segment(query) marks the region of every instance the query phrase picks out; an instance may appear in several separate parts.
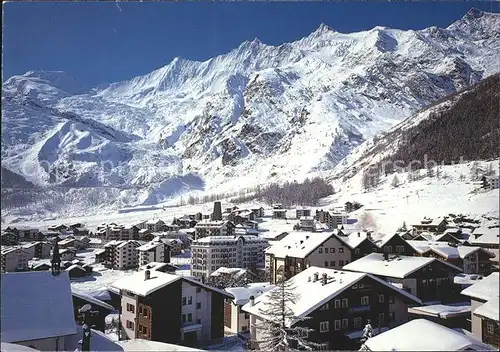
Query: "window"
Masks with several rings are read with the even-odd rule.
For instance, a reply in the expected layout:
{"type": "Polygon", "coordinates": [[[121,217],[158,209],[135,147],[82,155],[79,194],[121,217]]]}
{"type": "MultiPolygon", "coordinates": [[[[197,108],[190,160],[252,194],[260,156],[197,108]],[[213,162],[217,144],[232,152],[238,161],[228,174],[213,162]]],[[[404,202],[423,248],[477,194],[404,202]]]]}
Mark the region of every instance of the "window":
{"type": "Polygon", "coordinates": [[[343,300],[342,298],[342,308],[347,308],[348,306],[348,298],[344,298],[343,300]]]}
{"type": "Polygon", "coordinates": [[[339,253],[344,253],[344,248],[342,247],[340,248],[339,249],[339,253]]]}
{"type": "Polygon", "coordinates": [[[325,253],[328,253],[328,248],[325,248],[325,253]]]}
{"type": "Polygon", "coordinates": [[[192,296],[189,296],[188,299],[188,305],[192,305],[192,296]]]}
{"type": "Polygon", "coordinates": [[[390,320],[391,322],[395,321],[396,317],[395,316],[395,312],[390,312],[390,320]]]}
{"type": "Polygon", "coordinates": [[[338,300],[333,301],[335,302],[335,309],[341,308],[341,301],[337,299],[338,300]]]}
{"type": "Polygon", "coordinates": [[[197,302],[196,305],[196,309],[201,309],[201,302],[197,302]]]}
{"type": "Polygon", "coordinates": [[[201,293],[201,288],[199,287],[196,288],[196,293],[201,293]]]}
{"type": "Polygon", "coordinates": [[[381,326],[384,322],[384,313],[379,313],[378,316],[378,321],[381,326]]]}
{"type": "Polygon", "coordinates": [[[324,264],[326,268],[327,266],[328,268],[328,261],[323,262],[326,264],[324,264]]]}
{"type": "Polygon", "coordinates": [[[392,246],[385,246],[384,248],[384,252],[387,253],[392,253],[392,246]]]}
{"type": "Polygon", "coordinates": [[[250,317],[249,313],[246,313],[245,311],[244,316],[245,319],[249,319],[250,317]]]}
{"type": "Polygon", "coordinates": [[[143,316],[147,318],[148,316],[148,310],[149,309],[145,308],[143,310],[143,316]]]}
{"type": "Polygon", "coordinates": [[[389,297],[389,302],[390,304],[394,304],[395,302],[395,296],[391,295],[389,297]]]}
{"type": "Polygon", "coordinates": [[[334,267],[335,265],[335,261],[330,261],[330,267],[334,267]]]}
{"type": "Polygon", "coordinates": [[[139,314],[142,314],[143,310],[141,306],[139,306],[138,310],[139,314]]]}
{"type": "Polygon", "coordinates": [[[358,284],[354,284],[352,287],[352,289],[357,289],[358,288],[358,284]]]}
{"type": "Polygon", "coordinates": [[[128,312],[136,313],[135,312],[135,306],[129,303],[128,302],[126,307],[128,308],[126,308],[128,312]]]}
{"type": "Polygon", "coordinates": [[[320,308],[321,311],[328,310],[329,308],[329,303],[325,303],[327,304],[322,305],[320,308]]]}
{"type": "Polygon", "coordinates": [[[356,255],[359,255],[360,251],[359,248],[357,248],[354,250],[354,254],[356,255]]]}
{"type": "Polygon", "coordinates": [[[383,294],[379,294],[379,303],[384,303],[384,295],[383,294]]]}
{"type": "Polygon", "coordinates": [[[339,260],[339,267],[341,267],[342,268],[344,264],[344,261],[343,260],[339,260]]]}
{"type": "Polygon", "coordinates": [[[335,320],[334,323],[334,330],[340,330],[341,326],[341,320],[335,320]]]}
{"type": "Polygon", "coordinates": [[[187,304],[187,299],[188,298],[184,297],[182,299],[182,304],[183,306],[187,304]]]}
{"type": "Polygon", "coordinates": [[[322,248],[320,246],[319,251],[320,255],[322,252],[322,248]]]}
{"type": "Polygon", "coordinates": [[[320,332],[328,332],[329,330],[329,322],[327,321],[322,321],[324,322],[320,322],[320,332]]]}
{"type": "Polygon", "coordinates": [[[362,325],[362,319],[361,317],[357,317],[353,319],[354,327],[355,328],[360,328],[362,325]]]}
{"type": "Polygon", "coordinates": [[[330,248],[330,253],[335,253],[335,248],[330,248]]]}
{"type": "Polygon", "coordinates": [[[342,319],[342,327],[343,329],[347,329],[348,327],[348,319],[346,318],[344,319],[342,319]]]}
{"type": "Polygon", "coordinates": [[[197,319],[196,322],[196,324],[201,324],[201,319],[197,319]]]}
{"type": "Polygon", "coordinates": [[[134,323],[128,320],[126,322],[126,327],[131,330],[134,330],[134,323]]]}
{"type": "Polygon", "coordinates": [[[369,298],[368,296],[365,296],[361,297],[361,305],[369,305],[369,298]]]}
{"type": "Polygon", "coordinates": [[[182,314],[182,323],[186,323],[186,314],[182,314]]]}
{"type": "Polygon", "coordinates": [[[492,334],[490,335],[494,334],[494,324],[490,322],[487,322],[487,330],[488,334],[492,334]]]}
{"type": "Polygon", "coordinates": [[[192,313],[188,313],[187,316],[187,320],[188,322],[192,322],[192,313]]]}

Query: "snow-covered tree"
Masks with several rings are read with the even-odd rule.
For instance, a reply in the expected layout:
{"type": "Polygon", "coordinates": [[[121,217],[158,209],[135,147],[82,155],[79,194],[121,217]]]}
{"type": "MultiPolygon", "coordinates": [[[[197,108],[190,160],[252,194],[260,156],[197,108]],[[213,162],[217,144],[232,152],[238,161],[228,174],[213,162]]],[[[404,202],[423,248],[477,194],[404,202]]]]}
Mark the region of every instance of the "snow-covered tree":
{"type": "Polygon", "coordinates": [[[391,186],[394,187],[398,187],[400,182],[398,177],[396,176],[398,175],[394,175],[394,176],[391,182],[391,186]]]}
{"type": "Polygon", "coordinates": [[[293,285],[293,280],[286,281],[282,279],[277,284],[277,288],[270,291],[267,295],[266,300],[262,302],[263,307],[259,309],[261,315],[264,319],[260,322],[253,325],[259,332],[262,337],[258,340],[253,340],[259,345],[259,349],[265,351],[284,351],[313,350],[320,349],[322,345],[307,340],[308,334],[315,330],[296,324],[309,318],[296,317],[289,305],[295,304],[299,298],[293,285]]]}

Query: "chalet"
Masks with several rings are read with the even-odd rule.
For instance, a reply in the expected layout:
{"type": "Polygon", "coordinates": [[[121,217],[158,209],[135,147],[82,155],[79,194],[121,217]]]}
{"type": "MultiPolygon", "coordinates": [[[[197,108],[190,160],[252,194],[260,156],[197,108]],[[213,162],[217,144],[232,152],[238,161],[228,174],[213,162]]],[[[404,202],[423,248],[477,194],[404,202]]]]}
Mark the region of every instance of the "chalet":
{"type": "Polygon", "coordinates": [[[228,221],[222,221],[202,220],[195,225],[195,239],[197,240],[204,237],[211,236],[232,236],[234,232],[234,228],[235,226],[232,222],[228,221]]]}
{"type": "Polygon", "coordinates": [[[82,249],[83,245],[79,240],[74,238],[75,237],[68,237],[60,241],[59,242],[59,248],[63,249],[68,248],[82,249]]]}
{"type": "Polygon", "coordinates": [[[309,216],[302,216],[299,218],[299,222],[297,225],[298,229],[304,231],[314,231],[315,229],[315,221],[313,217],[309,216]]]}
{"type": "Polygon", "coordinates": [[[174,218],[172,222],[173,225],[176,225],[180,227],[180,229],[185,229],[194,228],[197,223],[197,221],[189,218],[190,217],[184,217],[182,218],[174,218]]]}
{"type": "Polygon", "coordinates": [[[260,218],[264,217],[264,208],[262,207],[258,208],[252,208],[251,210],[255,215],[256,218],[260,218]]]}
{"type": "Polygon", "coordinates": [[[430,258],[413,256],[391,255],[384,253],[372,253],[343,267],[344,270],[368,273],[375,275],[413,294],[425,302],[433,301],[437,301],[445,303],[459,300],[458,292],[459,287],[453,283],[453,277],[462,271],[460,268],[448,263],[434,258],[430,258]]]}
{"type": "Polygon", "coordinates": [[[436,218],[432,219],[425,218],[422,220],[420,224],[416,224],[412,225],[413,229],[418,233],[425,232],[423,231],[434,233],[441,233],[445,231],[448,223],[446,219],[441,217],[436,218]]]}
{"type": "MultiPolygon", "coordinates": [[[[179,225],[167,224],[164,227],[164,231],[169,231],[174,232],[179,231],[180,227],[179,225]]],[[[196,220],[199,221],[201,220],[196,220]]]]}
{"type": "Polygon", "coordinates": [[[216,270],[210,274],[209,281],[214,287],[218,287],[223,288],[230,287],[239,286],[258,281],[258,275],[254,273],[254,272],[247,268],[225,267],[220,267],[216,270]]]}
{"type": "Polygon", "coordinates": [[[20,240],[19,235],[12,232],[2,232],[1,237],[1,245],[4,246],[9,246],[18,245],[20,240]]]}
{"type": "Polygon", "coordinates": [[[73,311],[70,282],[68,273],[63,272],[57,275],[42,271],[38,272],[33,271],[24,273],[9,273],[1,275],[2,286],[1,295],[1,341],[29,346],[41,351],[58,351],[65,350],[65,340],[77,332],[73,311]]]}
{"type": "Polygon", "coordinates": [[[51,246],[47,243],[39,241],[40,242],[33,242],[22,246],[22,247],[25,251],[30,253],[29,257],[34,258],[45,259],[50,257],[51,246]]]}
{"type": "Polygon", "coordinates": [[[146,270],[155,271],[159,271],[164,273],[168,273],[175,274],[175,271],[181,269],[173,264],[167,263],[156,262],[152,262],[145,265],[144,265],[139,268],[140,271],[146,270]]]}
{"type": "Polygon", "coordinates": [[[319,232],[315,233],[299,232],[292,232],[279,241],[273,241],[271,247],[267,248],[265,254],[266,266],[269,272],[271,283],[276,283],[283,277],[287,279],[304,270],[309,266],[315,266],[329,268],[341,268],[352,260],[353,254],[360,256],[373,251],[376,247],[365,238],[357,237],[358,234],[347,236],[343,236],[337,229],[333,232],[319,232]]]}
{"type": "Polygon", "coordinates": [[[62,260],[67,261],[73,260],[76,256],[76,249],[75,249],[71,247],[69,248],[63,249],[60,251],[60,255],[62,260]]]}
{"type": "Polygon", "coordinates": [[[286,209],[283,208],[282,204],[275,204],[273,207],[273,213],[272,218],[277,219],[286,219],[286,213],[287,213],[286,209]]]}
{"type": "Polygon", "coordinates": [[[79,291],[73,290],[72,291],[73,309],[75,321],[80,325],[84,324],[83,323],[83,315],[78,311],[86,304],[91,304],[92,308],[95,313],[91,316],[91,323],[93,327],[98,330],[104,332],[105,330],[105,320],[106,316],[114,312],[115,310],[113,306],[98,299],[87,293],[79,291]]]}
{"type": "Polygon", "coordinates": [[[75,264],[74,264],[64,270],[67,272],[68,272],[70,278],[75,278],[87,276],[87,270],[85,270],[82,266],[75,264]]]}
{"type": "Polygon", "coordinates": [[[296,211],[296,219],[299,219],[304,216],[305,217],[310,217],[311,215],[311,209],[302,207],[303,208],[297,208],[296,211]]]}
{"type": "MultiPolygon", "coordinates": [[[[370,232],[359,231],[353,232],[347,235],[341,230],[337,230],[333,232],[337,238],[343,243],[349,251],[351,255],[349,261],[353,261],[365,256],[366,255],[378,251],[377,247],[372,237],[370,232]]],[[[343,263],[347,265],[347,262],[343,263]]]]}
{"type": "Polygon", "coordinates": [[[329,211],[317,210],[315,215],[315,219],[322,223],[327,225],[330,229],[335,229],[339,228],[343,225],[347,224],[347,218],[348,218],[347,214],[329,211]]]}
{"type": "Polygon", "coordinates": [[[227,292],[210,287],[189,277],[184,277],[156,271],[145,270],[137,272],[116,281],[112,286],[120,290],[121,298],[121,326],[123,327],[122,336],[128,339],[140,338],[148,340],[187,345],[193,345],[199,343],[221,343],[224,336],[224,298],[234,298],[227,292]]]}
{"type": "Polygon", "coordinates": [[[18,236],[19,234],[20,239],[28,240],[33,239],[34,235],[38,232],[39,232],[39,229],[33,228],[26,228],[22,227],[24,228],[18,228],[17,230],[18,236]]]}
{"type": "Polygon", "coordinates": [[[344,207],[345,211],[345,212],[349,213],[354,211],[362,207],[362,206],[360,203],[356,202],[348,202],[350,201],[346,202],[344,207]]]}
{"type": "Polygon", "coordinates": [[[241,287],[234,287],[226,288],[225,290],[235,297],[232,299],[225,299],[224,310],[224,325],[227,330],[233,333],[245,333],[250,331],[250,314],[242,311],[242,307],[249,302],[251,297],[256,298],[265,292],[277,287],[268,283],[252,283],[241,287]]]}
{"type": "Polygon", "coordinates": [[[465,289],[460,293],[465,296],[470,297],[471,301],[471,316],[472,334],[475,338],[480,340],[484,343],[500,348],[499,304],[499,273],[495,272],[486,277],[465,289]]]}
{"type": "Polygon", "coordinates": [[[142,240],[148,242],[153,240],[157,235],[155,233],[151,232],[150,232],[146,234],[143,235],[145,236],[142,236],[142,240]]]}
{"type": "Polygon", "coordinates": [[[164,221],[157,219],[159,220],[151,220],[146,222],[146,228],[151,231],[156,232],[163,231],[164,229],[163,227],[166,225],[164,221]]]}
{"type": "Polygon", "coordinates": [[[470,325],[471,306],[470,302],[455,302],[448,304],[429,304],[421,306],[411,307],[408,308],[408,312],[410,320],[424,318],[444,326],[451,328],[457,328],[464,329],[468,331],[471,329],[470,325]]]}
{"type": "Polygon", "coordinates": [[[260,224],[256,221],[252,220],[245,220],[243,223],[244,226],[251,229],[256,230],[258,230],[258,225],[260,224]]]}
{"type": "Polygon", "coordinates": [[[400,236],[400,233],[394,233],[392,234],[381,234],[373,236],[373,241],[377,246],[379,248],[379,252],[382,253],[408,255],[413,255],[417,253],[415,249],[405,240],[400,236]]]}
{"type": "MultiPolygon", "coordinates": [[[[291,310],[296,318],[308,318],[301,321],[287,319],[286,326],[291,327],[295,325],[313,329],[308,335],[308,340],[323,345],[323,349],[332,350],[344,350],[353,349],[362,335],[362,330],[368,320],[374,321],[376,327],[383,330],[400,325],[408,320],[407,307],[422,303],[418,298],[370,274],[358,273],[318,267],[310,267],[291,278],[287,283],[294,288],[292,292],[298,296],[294,304],[290,304],[287,308],[291,310]]],[[[242,310],[250,314],[251,337],[257,342],[267,334],[259,328],[259,322],[269,319],[263,311],[268,303],[269,296],[272,291],[281,289],[277,287],[253,299],[243,306],[242,310]]],[[[254,342],[254,348],[259,348],[258,344],[254,342]]]]}
{"type": "Polygon", "coordinates": [[[2,248],[1,255],[1,266],[2,272],[9,272],[28,271],[28,261],[33,257],[30,257],[30,253],[25,250],[21,248],[11,248],[2,248]]]}
{"type": "Polygon", "coordinates": [[[425,319],[416,319],[394,328],[376,335],[366,340],[360,350],[368,352],[373,351],[444,351],[448,352],[453,351],[492,351],[492,348],[466,333],[462,333],[454,329],[446,327],[425,319]]]}
{"type": "Polygon", "coordinates": [[[490,274],[492,270],[492,263],[490,259],[494,257],[495,255],[487,250],[480,247],[466,246],[445,243],[443,242],[417,241],[407,241],[416,251],[416,255],[427,257],[433,257],[450,263],[463,269],[463,273],[468,274],[478,274],[486,276],[490,274]]]}
{"type": "Polygon", "coordinates": [[[500,228],[498,227],[491,228],[479,227],[472,232],[473,238],[469,238],[469,243],[474,246],[478,246],[489,249],[494,249],[498,250],[500,246],[500,228]]]}
{"type": "Polygon", "coordinates": [[[55,225],[48,227],[48,231],[56,232],[61,233],[68,230],[68,226],[67,226],[63,224],[58,224],[60,225],[55,225]]]}
{"type": "Polygon", "coordinates": [[[95,257],[95,262],[98,263],[104,263],[106,260],[106,250],[105,248],[101,248],[94,251],[95,257]]]}
{"type": "Polygon", "coordinates": [[[163,238],[162,241],[167,244],[170,248],[170,255],[177,255],[181,253],[184,247],[184,245],[183,241],[177,238],[163,238]]]}
{"type": "MultiPolygon", "coordinates": [[[[153,233],[152,232],[152,231],[148,229],[144,228],[140,229],[139,228],[138,235],[138,240],[145,240],[144,237],[145,235],[153,233]]],[[[165,225],[166,227],[171,226],[175,226],[173,225],[165,225]]]]}

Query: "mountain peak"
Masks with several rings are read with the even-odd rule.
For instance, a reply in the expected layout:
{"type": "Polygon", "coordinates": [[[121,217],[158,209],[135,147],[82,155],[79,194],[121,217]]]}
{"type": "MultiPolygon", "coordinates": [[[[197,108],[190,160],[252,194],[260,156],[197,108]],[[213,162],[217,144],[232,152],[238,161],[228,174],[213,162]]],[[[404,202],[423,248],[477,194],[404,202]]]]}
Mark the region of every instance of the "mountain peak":
{"type": "Polygon", "coordinates": [[[316,29],[315,33],[324,33],[328,32],[333,31],[333,29],[324,23],[321,23],[317,29],[316,29]]]}
{"type": "Polygon", "coordinates": [[[465,19],[473,19],[482,17],[482,16],[486,13],[474,7],[473,7],[462,17],[465,19]]]}

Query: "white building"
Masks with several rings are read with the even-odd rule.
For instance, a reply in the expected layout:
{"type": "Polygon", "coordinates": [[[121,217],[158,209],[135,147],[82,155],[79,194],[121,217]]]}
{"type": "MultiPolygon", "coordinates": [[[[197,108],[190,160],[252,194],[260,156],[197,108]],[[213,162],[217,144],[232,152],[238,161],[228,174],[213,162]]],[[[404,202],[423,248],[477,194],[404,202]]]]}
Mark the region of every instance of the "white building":
{"type": "Polygon", "coordinates": [[[234,333],[241,333],[249,331],[251,326],[250,323],[250,314],[241,310],[242,306],[249,302],[251,297],[255,298],[277,286],[267,283],[252,283],[242,287],[234,287],[224,289],[235,297],[231,300],[226,300],[224,311],[225,318],[224,321],[225,327],[230,331],[234,333]]]}
{"type": "Polygon", "coordinates": [[[330,229],[334,229],[341,226],[342,225],[347,224],[347,221],[348,215],[344,213],[334,212],[329,212],[329,220],[328,224],[330,229]]]}
{"type": "Polygon", "coordinates": [[[498,305],[500,289],[499,290],[500,281],[498,272],[494,272],[481,280],[461,291],[462,296],[463,295],[471,298],[471,325],[472,335],[477,339],[489,344],[495,345],[500,349],[498,337],[500,331],[499,326],[499,316],[498,305]]]}
{"type": "Polygon", "coordinates": [[[474,351],[493,351],[494,349],[471,336],[446,327],[425,319],[416,319],[372,337],[365,342],[360,351],[465,351],[469,350],[474,351]]]}
{"type": "Polygon", "coordinates": [[[1,251],[1,266],[2,272],[9,272],[24,271],[28,270],[28,262],[32,257],[29,252],[21,248],[8,248],[1,251]]]}
{"type": "Polygon", "coordinates": [[[186,345],[192,345],[198,342],[221,342],[224,335],[223,316],[223,309],[224,299],[233,297],[228,293],[208,286],[191,278],[150,270],[144,270],[122,278],[111,285],[120,290],[122,310],[121,316],[122,334],[123,339],[141,339],[186,345]]]}
{"type": "Polygon", "coordinates": [[[107,243],[104,247],[105,251],[104,256],[104,265],[109,268],[117,269],[121,270],[125,269],[134,268],[139,265],[139,257],[137,247],[141,246],[144,242],[134,241],[135,240],[121,241],[114,240],[107,243]]]}
{"type": "Polygon", "coordinates": [[[259,264],[264,263],[264,250],[268,245],[268,241],[257,236],[208,236],[195,241],[191,244],[192,260],[192,275],[207,278],[216,270],[220,267],[237,268],[251,268],[259,264]]]}
{"type": "Polygon", "coordinates": [[[311,216],[301,216],[299,219],[299,221],[298,226],[300,230],[309,231],[314,231],[315,229],[315,221],[313,217],[311,216]]]}
{"type": "Polygon", "coordinates": [[[145,265],[152,262],[170,262],[170,246],[158,238],[155,239],[143,245],[136,248],[139,256],[139,266],[145,265]]]}

